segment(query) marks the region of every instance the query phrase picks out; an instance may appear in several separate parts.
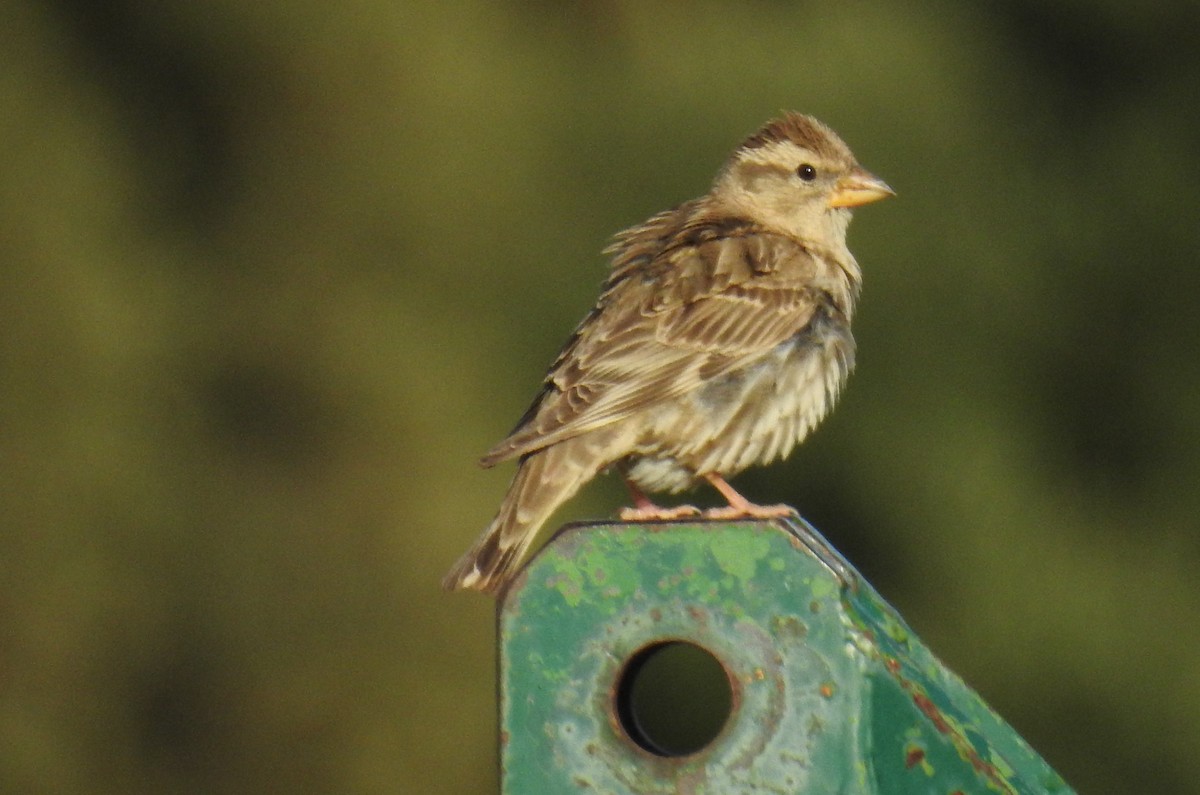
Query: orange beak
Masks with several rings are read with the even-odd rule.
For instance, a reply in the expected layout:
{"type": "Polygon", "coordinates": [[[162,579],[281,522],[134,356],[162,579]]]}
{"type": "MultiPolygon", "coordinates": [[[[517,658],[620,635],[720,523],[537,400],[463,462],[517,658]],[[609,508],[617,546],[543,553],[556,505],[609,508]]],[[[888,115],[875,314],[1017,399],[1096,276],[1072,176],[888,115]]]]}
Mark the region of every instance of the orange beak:
{"type": "Polygon", "coordinates": [[[828,202],[830,208],[846,208],[855,207],[880,200],[895,195],[894,191],[883,181],[860,168],[856,168],[850,174],[838,180],[828,202]]]}

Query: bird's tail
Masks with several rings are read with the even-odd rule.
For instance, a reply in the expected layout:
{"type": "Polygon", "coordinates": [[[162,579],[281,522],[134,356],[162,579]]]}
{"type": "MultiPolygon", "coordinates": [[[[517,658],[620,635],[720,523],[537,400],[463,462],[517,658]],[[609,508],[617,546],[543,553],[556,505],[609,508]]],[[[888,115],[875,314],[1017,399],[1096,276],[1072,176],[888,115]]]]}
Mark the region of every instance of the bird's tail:
{"type": "Polygon", "coordinates": [[[516,568],[542,525],[558,507],[609,462],[602,456],[609,440],[596,437],[608,435],[593,433],[561,442],[523,457],[505,498],[495,518],[476,542],[443,579],[442,586],[447,590],[474,590],[494,594],[504,587],[514,575],[516,568]]]}

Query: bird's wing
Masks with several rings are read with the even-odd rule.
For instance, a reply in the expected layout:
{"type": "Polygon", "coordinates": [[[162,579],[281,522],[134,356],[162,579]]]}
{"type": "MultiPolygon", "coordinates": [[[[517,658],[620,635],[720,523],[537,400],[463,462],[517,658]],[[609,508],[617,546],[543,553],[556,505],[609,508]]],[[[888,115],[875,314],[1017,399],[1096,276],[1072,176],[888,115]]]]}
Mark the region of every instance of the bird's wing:
{"type": "Polygon", "coordinates": [[[819,266],[813,254],[791,238],[767,233],[727,232],[717,236],[691,235],[689,243],[667,247],[637,267],[622,266],[620,258],[596,308],[585,319],[551,368],[541,393],[511,435],[491,450],[483,459],[484,466],[522,455],[625,418],[648,407],[680,398],[714,378],[750,364],[803,329],[811,319],[821,295],[812,283],[819,266]]]}

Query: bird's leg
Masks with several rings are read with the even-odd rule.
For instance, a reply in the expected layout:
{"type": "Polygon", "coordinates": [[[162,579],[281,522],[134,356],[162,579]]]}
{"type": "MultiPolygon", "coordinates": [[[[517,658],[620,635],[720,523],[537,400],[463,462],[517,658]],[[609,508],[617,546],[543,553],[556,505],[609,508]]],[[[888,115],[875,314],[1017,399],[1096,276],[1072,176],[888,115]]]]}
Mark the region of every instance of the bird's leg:
{"type": "Polygon", "coordinates": [[[795,511],[789,506],[780,504],[765,506],[752,503],[734,489],[723,477],[715,473],[709,473],[702,476],[728,501],[728,506],[706,510],[704,514],[705,518],[723,520],[742,518],[779,518],[793,515],[795,511]]]}
{"type": "Polygon", "coordinates": [[[622,471],[622,477],[631,495],[634,507],[620,509],[619,516],[622,521],[630,522],[661,521],[673,520],[685,517],[698,515],[700,511],[693,506],[683,505],[670,508],[659,506],[647,497],[645,493],[622,471]]]}

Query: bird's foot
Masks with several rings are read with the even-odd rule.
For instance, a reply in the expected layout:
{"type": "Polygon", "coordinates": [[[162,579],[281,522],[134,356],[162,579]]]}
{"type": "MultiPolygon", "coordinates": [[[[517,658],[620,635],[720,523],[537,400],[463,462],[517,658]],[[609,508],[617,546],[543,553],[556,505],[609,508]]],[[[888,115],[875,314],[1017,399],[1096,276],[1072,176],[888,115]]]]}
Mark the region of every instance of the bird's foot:
{"type": "Polygon", "coordinates": [[[621,509],[619,516],[622,521],[629,522],[650,522],[675,520],[687,517],[701,515],[699,509],[690,505],[683,505],[671,507],[664,507],[649,503],[621,509]]]}
{"type": "Polygon", "coordinates": [[[653,502],[623,471],[623,478],[629,490],[634,503],[632,507],[623,508],[619,513],[620,520],[627,522],[647,522],[670,521],[701,514],[699,509],[693,506],[685,505],[670,507],[662,507],[653,502]]]}
{"type": "Polygon", "coordinates": [[[710,509],[704,512],[704,518],[714,520],[726,520],[747,518],[768,519],[789,517],[797,514],[793,508],[783,504],[763,506],[751,502],[739,493],[718,474],[709,473],[702,476],[729,502],[727,506],[710,509]]]}
{"type": "Polygon", "coordinates": [[[712,520],[727,520],[748,518],[765,519],[789,517],[794,515],[795,511],[792,507],[782,504],[766,506],[746,502],[739,504],[709,509],[703,512],[704,518],[712,520]]]}

